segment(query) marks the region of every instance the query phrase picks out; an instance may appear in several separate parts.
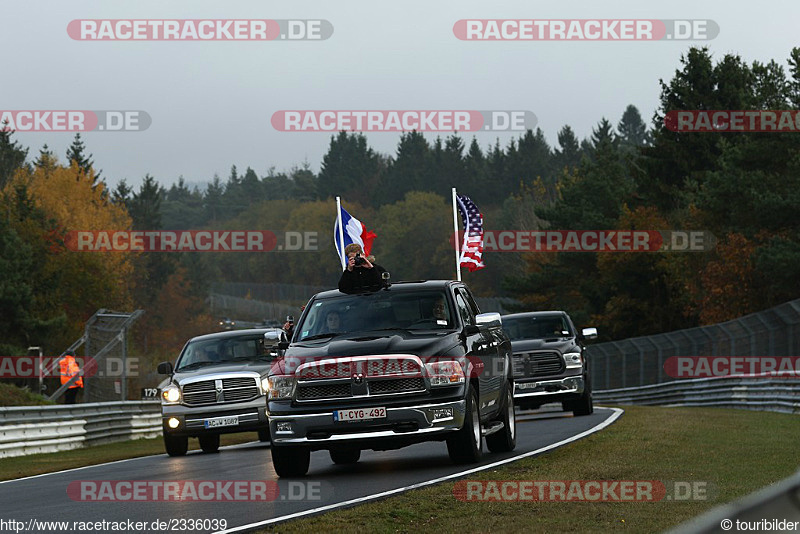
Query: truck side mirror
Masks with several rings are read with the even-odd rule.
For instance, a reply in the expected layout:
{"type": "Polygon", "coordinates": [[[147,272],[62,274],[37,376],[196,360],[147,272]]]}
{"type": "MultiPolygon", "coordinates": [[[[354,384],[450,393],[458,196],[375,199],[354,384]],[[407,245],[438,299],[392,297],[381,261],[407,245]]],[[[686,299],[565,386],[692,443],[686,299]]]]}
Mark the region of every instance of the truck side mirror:
{"type": "Polygon", "coordinates": [[[464,328],[463,333],[468,336],[471,335],[479,334],[480,330],[478,326],[470,324],[466,324],[464,328]]]}
{"type": "Polygon", "coordinates": [[[159,364],[158,363],[157,370],[158,374],[167,375],[171,375],[173,372],[173,367],[171,363],[172,362],[163,362],[159,364]]]}

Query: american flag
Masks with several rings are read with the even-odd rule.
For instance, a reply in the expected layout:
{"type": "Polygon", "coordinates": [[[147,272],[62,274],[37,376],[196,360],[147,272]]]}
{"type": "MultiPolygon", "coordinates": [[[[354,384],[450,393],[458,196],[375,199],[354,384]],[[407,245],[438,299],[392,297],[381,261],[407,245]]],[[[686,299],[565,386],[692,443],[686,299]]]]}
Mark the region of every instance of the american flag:
{"type": "Polygon", "coordinates": [[[471,273],[485,267],[482,261],[482,254],[484,246],[483,241],[483,218],[477,207],[469,197],[461,194],[457,194],[457,202],[464,226],[464,241],[459,259],[459,266],[466,267],[471,273]]]}

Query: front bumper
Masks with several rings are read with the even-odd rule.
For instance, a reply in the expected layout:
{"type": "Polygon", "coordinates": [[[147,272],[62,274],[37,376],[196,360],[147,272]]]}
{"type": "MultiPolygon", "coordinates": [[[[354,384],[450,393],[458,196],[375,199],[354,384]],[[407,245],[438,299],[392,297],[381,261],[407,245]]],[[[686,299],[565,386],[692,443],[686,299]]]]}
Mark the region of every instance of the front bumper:
{"type": "Polygon", "coordinates": [[[585,385],[585,381],[582,375],[577,375],[554,380],[544,380],[520,378],[515,378],[515,382],[514,399],[522,399],[538,397],[554,397],[552,401],[560,400],[560,397],[570,397],[579,396],[584,393],[585,385]]]}
{"type": "Polygon", "coordinates": [[[212,405],[197,407],[190,407],[182,405],[168,405],[162,404],[162,425],[164,432],[176,436],[194,436],[252,431],[257,431],[268,427],[269,421],[266,412],[266,401],[264,396],[260,396],[253,400],[243,403],[212,405]],[[205,421],[211,419],[234,416],[238,418],[238,425],[221,426],[206,428],[205,421]],[[169,427],[167,423],[173,417],[179,420],[179,426],[174,428],[169,427]]]}
{"type": "Polygon", "coordinates": [[[401,407],[386,407],[386,418],[355,422],[335,422],[332,411],[304,414],[270,416],[270,428],[273,446],[288,445],[301,445],[314,450],[341,447],[374,448],[378,450],[398,448],[412,443],[444,439],[449,433],[460,429],[464,424],[466,405],[466,399],[448,402],[425,404],[401,407]]]}

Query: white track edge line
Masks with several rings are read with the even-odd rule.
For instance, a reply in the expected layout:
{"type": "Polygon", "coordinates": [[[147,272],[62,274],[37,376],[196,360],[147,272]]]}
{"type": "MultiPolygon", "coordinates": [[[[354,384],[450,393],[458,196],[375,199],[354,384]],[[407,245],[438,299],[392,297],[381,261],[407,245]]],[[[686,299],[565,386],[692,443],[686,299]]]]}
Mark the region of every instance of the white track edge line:
{"type": "Polygon", "coordinates": [[[572,442],[599,431],[613,423],[625,412],[621,408],[609,407],[613,412],[606,420],[587,430],[566,439],[526,453],[482,466],[403,487],[349,500],[283,516],[215,532],[215,534],[225,534],[260,527],[301,517],[378,499],[446,481],[451,479],[486,470],[545,452],[572,442]]]}

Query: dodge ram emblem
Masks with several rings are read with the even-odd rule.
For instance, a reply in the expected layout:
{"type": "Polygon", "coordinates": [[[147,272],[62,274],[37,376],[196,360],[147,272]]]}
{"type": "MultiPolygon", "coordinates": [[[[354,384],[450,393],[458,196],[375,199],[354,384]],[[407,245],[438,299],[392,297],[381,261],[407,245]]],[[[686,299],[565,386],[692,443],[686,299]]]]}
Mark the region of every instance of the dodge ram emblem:
{"type": "Polygon", "coordinates": [[[352,375],[352,379],[355,384],[360,384],[363,382],[364,376],[362,373],[355,373],[352,375]]]}
{"type": "Polygon", "coordinates": [[[223,402],[224,400],[223,385],[222,380],[217,379],[216,381],[215,379],[216,402],[223,402]]]}

